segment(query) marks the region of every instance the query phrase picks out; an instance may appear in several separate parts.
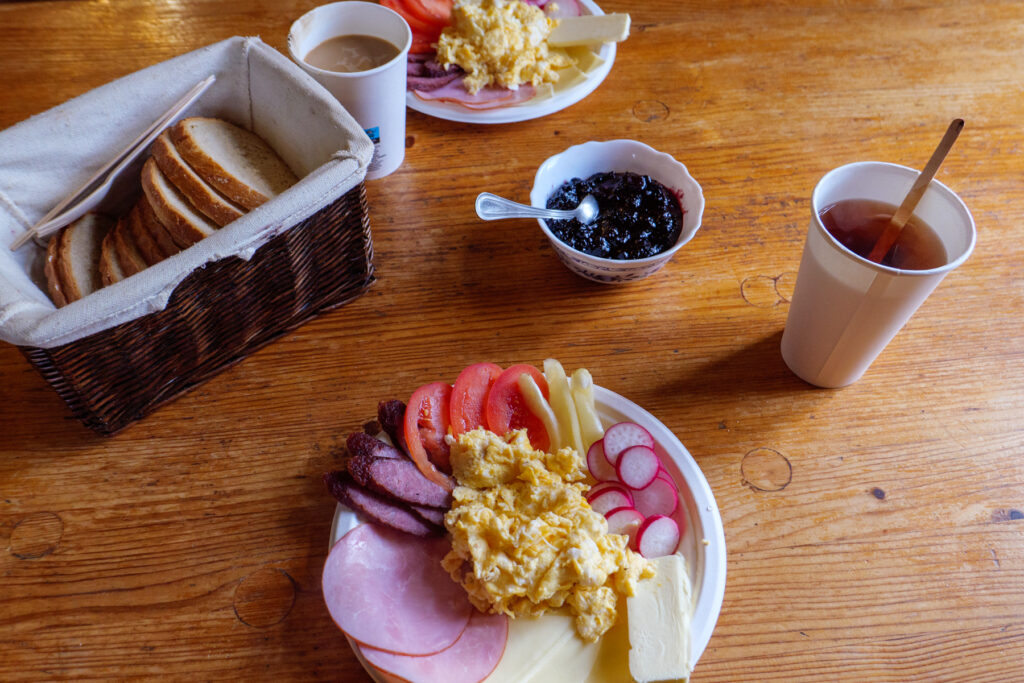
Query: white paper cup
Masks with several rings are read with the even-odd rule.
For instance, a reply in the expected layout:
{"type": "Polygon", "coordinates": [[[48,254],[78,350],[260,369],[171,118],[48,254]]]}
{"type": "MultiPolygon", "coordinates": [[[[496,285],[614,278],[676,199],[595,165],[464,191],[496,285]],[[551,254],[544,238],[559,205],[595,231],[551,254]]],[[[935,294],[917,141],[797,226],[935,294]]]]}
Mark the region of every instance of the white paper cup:
{"type": "Polygon", "coordinates": [[[913,213],[935,230],[947,251],[947,264],[930,270],[905,270],[879,265],[852,253],[827,232],[819,217],[821,210],[843,199],[873,199],[899,206],[919,173],[914,169],[881,162],[861,162],[843,166],[829,172],[819,181],[812,195],[812,216],[781,346],[783,360],[798,377],[814,385],[831,388],[845,386],[856,381],[945,276],[965,261],[973,250],[976,238],[975,225],[969,210],[954,192],[934,179],[913,213]]]}
{"type": "Polygon", "coordinates": [[[351,0],[320,6],[306,13],[291,25],[288,40],[289,51],[293,60],[336,98],[364,129],[374,144],[374,154],[366,177],[373,180],[394,172],[404,160],[405,146],[407,56],[412,42],[411,30],[403,18],[391,9],[373,3],[351,0]],[[399,54],[389,62],[377,68],[358,72],[336,72],[317,68],[305,62],[305,58],[316,46],[333,37],[351,34],[368,35],[387,40],[399,48],[399,54]]]}

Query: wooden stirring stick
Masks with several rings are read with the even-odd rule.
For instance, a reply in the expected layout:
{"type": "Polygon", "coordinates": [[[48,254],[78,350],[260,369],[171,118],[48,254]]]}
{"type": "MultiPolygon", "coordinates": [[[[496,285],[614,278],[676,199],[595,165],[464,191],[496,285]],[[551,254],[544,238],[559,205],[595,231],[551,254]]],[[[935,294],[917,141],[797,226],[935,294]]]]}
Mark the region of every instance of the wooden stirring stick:
{"type": "Polygon", "coordinates": [[[867,259],[880,264],[898,238],[900,233],[912,214],[945,157],[953,145],[964,126],[964,119],[955,119],[950,124],[945,134],[922,171],[917,178],[903,201],[878,239],[867,259]]]}

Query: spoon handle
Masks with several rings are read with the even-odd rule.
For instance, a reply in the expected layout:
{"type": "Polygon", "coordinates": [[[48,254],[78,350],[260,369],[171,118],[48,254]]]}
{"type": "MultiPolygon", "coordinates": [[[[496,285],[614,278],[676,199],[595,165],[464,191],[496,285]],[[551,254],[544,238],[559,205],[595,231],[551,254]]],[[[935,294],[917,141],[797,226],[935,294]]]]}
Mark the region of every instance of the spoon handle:
{"type": "Polygon", "coordinates": [[[574,215],[573,211],[543,209],[522,204],[507,199],[484,191],[477,196],[475,206],[478,217],[484,220],[494,220],[523,217],[544,218],[567,220],[572,219],[574,215]]]}

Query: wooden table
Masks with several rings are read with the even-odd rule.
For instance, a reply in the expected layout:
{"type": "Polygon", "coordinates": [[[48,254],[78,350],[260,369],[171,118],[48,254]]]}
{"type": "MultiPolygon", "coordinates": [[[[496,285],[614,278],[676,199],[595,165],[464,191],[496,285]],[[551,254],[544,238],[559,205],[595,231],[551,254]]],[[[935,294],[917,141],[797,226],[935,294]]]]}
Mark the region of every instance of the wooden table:
{"type": "MultiPolygon", "coordinates": [[[[728,586],[716,631],[696,670],[694,681],[1024,680],[1024,250],[1019,229],[1024,220],[1024,98],[1021,93],[1023,6],[1017,2],[609,2],[604,9],[631,12],[633,29],[605,83],[582,103],[539,120],[493,127],[449,123],[409,112],[406,162],[395,175],[368,184],[379,280],[362,299],[306,325],[111,440],[82,428],[13,346],[0,347],[0,679],[122,678],[367,680],[321,602],[319,582],[334,505],[319,479],[337,463],[345,437],[373,416],[378,399],[400,397],[477,361],[538,363],[552,355],[650,410],[677,434],[702,466],[722,509],[728,548],[728,586]],[[789,373],[778,351],[808,220],[810,191],[824,171],[867,158],[922,166],[950,119],[960,115],[968,126],[937,176],[963,197],[979,225],[978,245],[971,259],[944,282],[860,381],[842,390],[816,390],[789,373]],[[524,200],[539,162],[577,142],[637,138],[682,160],[702,185],[708,202],[700,232],[662,272],[638,284],[606,287],[579,279],[560,265],[534,221],[481,224],[471,205],[481,189],[524,200]]],[[[0,4],[0,129],[124,74],[232,35],[256,35],[284,51],[288,26],[315,2],[215,0],[85,2],[68,0],[0,4]]]]}

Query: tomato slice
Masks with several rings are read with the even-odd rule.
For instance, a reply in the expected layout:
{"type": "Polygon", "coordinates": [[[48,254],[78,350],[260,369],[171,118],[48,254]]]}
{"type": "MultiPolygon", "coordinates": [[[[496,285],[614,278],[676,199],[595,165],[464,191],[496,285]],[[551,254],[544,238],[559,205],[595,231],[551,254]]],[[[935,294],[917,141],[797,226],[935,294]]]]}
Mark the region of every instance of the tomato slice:
{"type": "Polygon", "coordinates": [[[415,37],[420,37],[432,41],[436,41],[445,25],[425,21],[415,15],[402,3],[398,0],[380,0],[380,4],[396,12],[407,22],[415,37]]]}
{"type": "Polygon", "coordinates": [[[534,448],[546,451],[550,446],[550,438],[541,420],[529,410],[518,384],[520,374],[527,373],[533,377],[545,398],[549,396],[548,385],[541,372],[532,365],[521,364],[508,367],[495,381],[488,396],[485,413],[488,429],[502,436],[513,430],[525,428],[530,441],[534,448]]]}
{"type": "Polygon", "coordinates": [[[453,0],[403,0],[407,10],[425,21],[441,25],[443,27],[449,24],[451,20],[451,13],[453,6],[453,0]]]}
{"type": "Polygon", "coordinates": [[[488,395],[494,382],[502,373],[501,367],[493,363],[479,363],[467,367],[460,373],[453,386],[450,404],[450,422],[453,434],[456,436],[480,427],[487,428],[485,409],[488,395]]]}
{"type": "Polygon", "coordinates": [[[432,43],[437,41],[431,41],[422,37],[414,36],[410,50],[410,53],[415,54],[422,54],[431,53],[435,51],[432,43]]]}
{"type": "Polygon", "coordinates": [[[433,481],[438,480],[427,472],[436,468],[450,473],[449,456],[449,446],[444,440],[449,424],[449,407],[452,387],[443,382],[435,382],[418,388],[412,395],[407,406],[404,418],[404,432],[410,456],[422,473],[433,481]]]}

